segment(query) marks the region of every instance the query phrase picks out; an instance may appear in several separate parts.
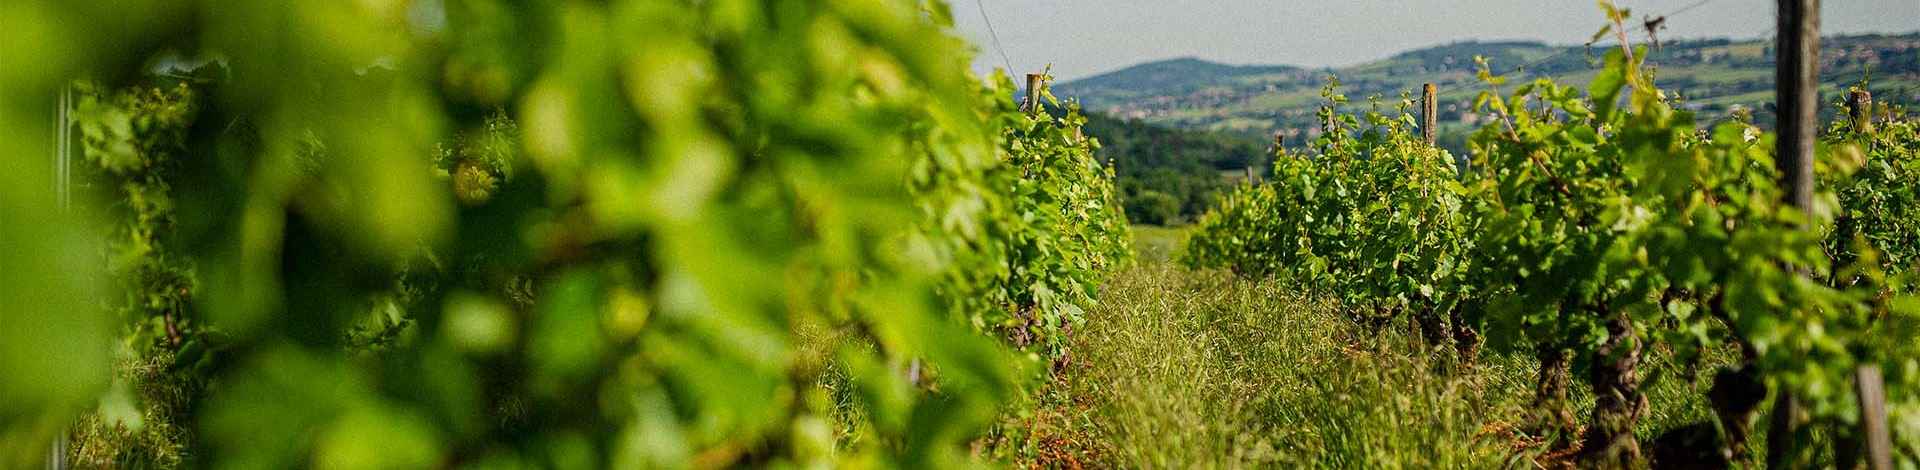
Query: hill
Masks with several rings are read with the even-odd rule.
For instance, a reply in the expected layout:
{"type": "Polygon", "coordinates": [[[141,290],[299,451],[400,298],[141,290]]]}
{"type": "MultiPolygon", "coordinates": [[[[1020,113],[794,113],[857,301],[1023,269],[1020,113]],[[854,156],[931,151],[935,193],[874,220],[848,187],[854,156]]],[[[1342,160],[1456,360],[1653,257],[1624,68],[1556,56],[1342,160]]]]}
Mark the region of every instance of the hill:
{"type": "Polygon", "coordinates": [[[1311,71],[1292,66],[1233,65],[1216,63],[1188,57],[1145,63],[1061,84],[1055,87],[1056,94],[1081,98],[1083,102],[1120,103],[1156,96],[1204,93],[1210,90],[1230,90],[1244,83],[1279,81],[1308,80],[1314,75],[1311,71]]]}
{"type": "MultiPolygon", "coordinates": [[[[1231,65],[1185,58],[1141,64],[1057,85],[1057,95],[1079,99],[1088,110],[1162,126],[1229,132],[1251,136],[1261,141],[1276,131],[1295,137],[1312,137],[1318,131],[1314,112],[1321,102],[1319,91],[1330,76],[1338,77],[1342,93],[1362,104],[1371,95],[1393,100],[1429,81],[1440,85],[1442,134],[1475,126],[1483,117],[1471,112],[1471,99],[1485,88],[1476,77],[1475,55],[1487,58],[1494,71],[1521,80],[1544,76],[1579,85],[1591,79],[1608,46],[1560,46],[1534,42],[1462,42],[1405,52],[1388,58],[1348,67],[1313,69],[1280,65],[1231,65]]],[[[1651,52],[1650,59],[1662,87],[1676,92],[1689,108],[1709,119],[1726,115],[1736,107],[1759,110],[1765,123],[1765,104],[1771,100],[1773,58],[1769,41],[1713,39],[1667,42],[1651,52]]],[[[1920,102],[1920,33],[1826,37],[1822,60],[1823,102],[1832,101],[1847,84],[1856,82],[1871,69],[1875,96],[1902,102],[1920,102]]]]}

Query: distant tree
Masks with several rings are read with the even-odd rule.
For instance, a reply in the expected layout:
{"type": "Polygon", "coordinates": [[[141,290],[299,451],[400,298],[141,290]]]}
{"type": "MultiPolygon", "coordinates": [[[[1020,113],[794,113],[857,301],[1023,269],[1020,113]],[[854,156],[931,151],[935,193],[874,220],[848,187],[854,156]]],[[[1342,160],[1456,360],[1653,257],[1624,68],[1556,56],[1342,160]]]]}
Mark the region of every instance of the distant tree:
{"type": "Polygon", "coordinates": [[[1151,190],[1147,190],[1128,198],[1125,205],[1129,220],[1137,223],[1153,225],[1169,225],[1181,222],[1182,206],[1182,201],[1178,198],[1163,192],[1151,190]]]}

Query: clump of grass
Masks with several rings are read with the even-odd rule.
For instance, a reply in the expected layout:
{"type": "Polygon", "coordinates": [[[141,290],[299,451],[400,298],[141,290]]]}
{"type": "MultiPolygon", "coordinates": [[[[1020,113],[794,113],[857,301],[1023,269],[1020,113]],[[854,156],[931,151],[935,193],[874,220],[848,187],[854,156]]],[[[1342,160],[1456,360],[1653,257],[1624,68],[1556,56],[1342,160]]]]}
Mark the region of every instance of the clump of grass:
{"type": "Polygon", "coordinates": [[[170,369],[175,357],[171,351],[156,349],[140,355],[123,354],[115,365],[116,382],[113,389],[97,409],[82,416],[69,431],[68,460],[80,468],[117,468],[168,469],[194,466],[189,451],[192,439],[191,422],[186,421],[193,397],[205,385],[198,380],[170,369]]]}

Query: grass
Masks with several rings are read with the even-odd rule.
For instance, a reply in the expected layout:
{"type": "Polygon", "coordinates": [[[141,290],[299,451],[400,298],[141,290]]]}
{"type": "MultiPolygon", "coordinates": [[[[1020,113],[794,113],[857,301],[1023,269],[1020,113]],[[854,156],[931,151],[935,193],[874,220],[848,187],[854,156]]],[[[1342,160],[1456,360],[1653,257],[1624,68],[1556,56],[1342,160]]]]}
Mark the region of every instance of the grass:
{"type": "MultiPolygon", "coordinates": [[[[1174,265],[1185,232],[1179,228],[1135,227],[1136,265],[1117,274],[1103,290],[1101,300],[1072,340],[1071,362],[1023,403],[1005,426],[1018,435],[999,451],[1007,462],[1020,467],[1215,468],[1276,467],[1355,468],[1500,468],[1554,464],[1541,440],[1523,433],[1537,365],[1529,355],[1484,353],[1471,366],[1458,364],[1451,354],[1429,352],[1401,328],[1372,332],[1349,320],[1344,307],[1315,293],[1276,282],[1248,280],[1217,272],[1188,270],[1174,265]]],[[[1707,419],[1703,382],[1691,381],[1658,350],[1648,352],[1647,375],[1663,377],[1644,385],[1652,406],[1637,432],[1649,454],[1653,435],[1707,419]]],[[[1576,370],[1573,400],[1576,414],[1584,421],[1593,403],[1576,370]]]]}
{"type": "Polygon", "coordinates": [[[1154,264],[1175,262],[1185,244],[1187,234],[1185,227],[1166,227],[1146,225],[1137,225],[1132,227],[1136,264],[1154,264]]]}
{"type": "Polygon", "coordinates": [[[1359,335],[1334,303],[1270,283],[1246,281],[1222,273],[1192,273],[1165,263],[1146,263],[1118,275],[1075,342],[1073,366],[1042,393],[1075,397],[1053,413],[1066,414],[1061,431],[1085,436],[1056,441],[1085,441],[1085,461],[1126,468],[1298,466],[1357,467],[1432,466],[1436,467],[1499,466],[1523,441],[1513,441],[1500,431],[1513,426],[1496,417],[1519,416],[1528,397],[1532,367],[1507,361],[1480,365],[1474,374],[1437,373],[1450,366],[1410,351],[1396,335],[1359,335]]]}

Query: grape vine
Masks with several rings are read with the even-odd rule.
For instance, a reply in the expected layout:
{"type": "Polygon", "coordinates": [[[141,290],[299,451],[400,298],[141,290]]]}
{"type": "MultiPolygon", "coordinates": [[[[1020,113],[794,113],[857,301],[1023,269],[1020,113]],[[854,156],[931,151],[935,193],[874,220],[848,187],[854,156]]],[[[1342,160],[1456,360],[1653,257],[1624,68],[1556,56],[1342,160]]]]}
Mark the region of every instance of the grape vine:
{"type": "MultiPolygon", "coordinates": [[[[79,378],[0,385],[0,463],[30,463],[80,416],[81,456],[85,461],[130,466],[375,467],[969,466],[969,445],[1023,384],[1011,345],[1053,358],[1111,270],[1126,260],[1127,229],[1078,111],[1021,113],[1006,79],[983,84],[967,71],[968,45],[950,33],[950,12],[942,1],[520,3],[493,0],[446,2],[442,12],[407,10],[400,3],[271,3],[211,7],[160,2],[28,2],[34,13],[73,21],[28,21],[73,33],[125,14],[141,19],[113,32],[113,48],[82,45],[71,59],[6,75],[10,107],[17,81],[109,77],[87,84],[79,110],[86,159],[114,189],[84,199],[106,211],[75,230],[113,233],[109,247],[128,330],[11,328],[54,319],[58,301],[6,321],[0,371],[39,376],[56,362],[79,378]],[[13,354],[32,334],[80,347],[13,354]],[[152,75],[155,58],[123,51],[166,51],[157,62],[183,68],[152,75]],[[111,337],[134,346],[112,361],[103,347],[111,337]],[[151,438],[129,439],[114,434],[144,428],[151,438]]],[[[82,263],[15,257],[11,244],[43,229],[0,223],[8,279],[82,263]]],[[[42,198],[11,198],[0,215],[56,213],[42,198]]],[[[6,304],[39,283],[4,288],[6,304]]]]}
{"type": "MultiPolygon", "coordinates": [[[[1542,79],[1502,92],[1506,79],[1481,69],[1487,87],[1474,104],[1497,118],[1472,135],[1470,169],[1455,176],[1451,159],[1413,137],[1404,99],[1396,119],[1369,110],[1358,118],[1336,112],[1345,99],[1331,91],[1311,156],[1277,155],[1271,184],[1241,188],[1203,217],[1189,242],[1188,264],[1292,279],[1343,298],[1374,326],[1400,319],[1427,332],[1430,346],[1457,345],[1468,361],[1479,335],[1494,352],[1527,352],[1541,358],[1535,432],[1554,439],[1592,464],[1631,465],[1643,461],[1634,425],[1648,413],[1640,362],[1653,344],[1674,352],[1682,363],[1698,363],[1704,350],[1728,344],[1744,352],[1744,361],[1716,374],[1714,397],[1728,457],[1749,459],[1745,443],[1759,400],[1751,386],[1788,392],[1806,408],[1812,427],[1837,439],[1853,432],[1857,406],[1850,385],[1856,365],[1871,364],[1886,370],[1893,420],[1911,419],[1920,355],[1897,338],[1911,338],[1916,316],[1911,277],[1911,194],[1912,124],[1904,114],[1867,134],[1836,123],[1820,151],[1817,170],[1825,189],[1810,214],[1783,206],[1771,135],[1737,119],[1701,130],[1690,113],[1675,107],[1633,53],[1608,53],[1605,66],[1584,91],[1542,79]],[[1567,372],[1583,370],[1597,400],[1581,437],[1567,401],[1567,372]]],[[[1895,433],[1908,445],[1901,459],[1914,460],[1912,429],[1895,433]]],[[[1787,461],[1803,461],[1814,454],[1804,449],[1787,461]]]]}

